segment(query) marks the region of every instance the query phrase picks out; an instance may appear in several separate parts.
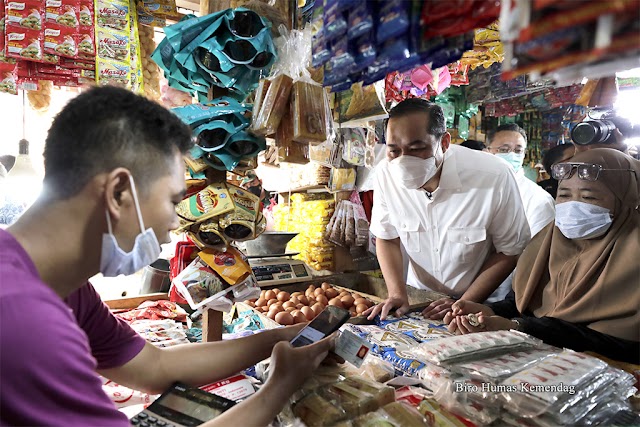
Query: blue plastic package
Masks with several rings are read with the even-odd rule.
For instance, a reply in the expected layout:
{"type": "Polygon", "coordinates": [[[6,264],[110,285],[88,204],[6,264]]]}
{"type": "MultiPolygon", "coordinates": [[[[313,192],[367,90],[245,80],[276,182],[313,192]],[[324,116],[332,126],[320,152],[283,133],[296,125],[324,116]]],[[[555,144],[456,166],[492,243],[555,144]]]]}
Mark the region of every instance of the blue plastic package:
{"type": "Polygon", "coordinates": [[[376,59],[376,61],[372,64],[365,70],[362,73],[362,80],[365,86],[374,83],[385,78],[387,74],[393,70],[388,60],[384,60],[376,59]]]}
{"type": "Polygon", "coordinates": [[[354,58],[348,48],[348,41],[346,37],[336,39],[331,45],[331,53],[330,66],[333,70],[335,72],[340,75],[347,75],[353,72],[356,65],[354,58]]]}
{"type": "Polygon", "coordinates": [[[354,58],[355,65],[352,69],[352,74],[357,73],[367,68],[375,62],[377,55],[377,51],[374,43],[373,32],[369,31],[358,38],[354,40],[349,40],[349,46],[351,53],[354,58]]]}
{"type": "Polygon", "coordinates": [[[408,31],[409,27],[409,16],[408,11],[409,3],[402,0],[388,0],[383,3],[373,3],[379,7],[378,14],[378,23],[376,35],[376,40],[378,44],[382,44],[389,39],[398,37],[408,31]]]}
{"type": "Polygon", "coordinates": [[[312,67],[317,68],[322,66],[327,63],[331,57],[331,53],[328,48],[322,33],[319,34],[321,35],[317,35],[312,38],[312,67]]]}
{"type": "Polygon", "coordinates": [[[382,353],[381,358],[392,363],[395,368],[404,374],[410,376],[415,376],[419,370],[427,365],[423,362],[415,359],[404,353],[403,349],[397,349],[395,350],[389,350],[382,353]]]}
{"type": "Polygon", "coordinates": [[[352,40],[357,38],[373,30],[373,21],[372,6],[370,2],[366,1],[361,1],[354,7],[348,11],[348,27],[347,34],[349,39],[352,40]]]}
{"type": "Polygon", "coordinates": [[[338,3],[336,2],[331,5],[326,4],[324,10],[324,36],[326,42],[330,42],[337,38],[346,34],[348,26],[343,13],[338,11],[338,3]]]}

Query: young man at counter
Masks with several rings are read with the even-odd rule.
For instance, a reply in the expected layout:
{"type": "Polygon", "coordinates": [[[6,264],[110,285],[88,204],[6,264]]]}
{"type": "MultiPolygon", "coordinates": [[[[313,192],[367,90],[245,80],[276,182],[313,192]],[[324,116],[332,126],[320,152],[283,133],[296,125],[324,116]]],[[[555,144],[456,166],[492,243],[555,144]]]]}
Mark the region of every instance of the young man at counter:
{"type": "MultiPolygon", "coordinates": [[[[408,311],[407,284],[419,288],[425,288],[478,302],[485,301],[514,269],[518,257],[530,239],[530,232],[513,173],[505,163],[490,155],[450,144],[450,135],[446,131],[443,111],[438,105],[419,99],[409,99],[400,103],[390,111],[386,130],[387,160],[379,165],[376,174],[371,230],[377,237],[377,255],[388,289],[388,298],[382,303],[366,312],[372,318],[379,313],[384,319],[394,307],[398,316],[408,311]],[[403,277],[401,243],[406,250],[410,260],[410,268],[406,285],[403,277]]],[[[445,298],[434,302],[423,311],[424,316],[435,319],[442,319],[455,301],[450,298],[445,298]]]]}
{"type": "MultiPolygon", "coordinates": [[[[523,163],[525,156],[527,144],[527,137],[525,131],[515,123],[500,125],[489,137],[488,151],[509,163],[516,175],[516,181],[529,226],[532,238],[548,224],[554,221],[555,215],[555,201],[546,191],[525,176],[523,169],[523,163]]],[[[511,291],[512,275],[510,275],[486,302],[500,301],[511,291]]]]}
{"type": "Polygon", "coordinates": [[[107,276],[132,273],[155,260],[160,252],[159,242],[169,242],[169,231],[179,226],[174,206],[180,202],[185,192],[183,155],[191,146],[190,130],[175,116],[159,105],[123,89],[106,87],[91,89],[69,102],[53,122],[46,141],[44,192],[13,226],[0,231],[0,362],[2,385],[0,396],[0,425],[126,426],[129,422],[104,393],[97,372],[123,385],[152,393],[161,393],[176,381],[198,386],[229,376],[271,355],[272,372],[264,387],[254,395],[205,425],[267,425],[327,354],[332,344],[331,338],[300,348],[292,348],[289,342],[301,327],[283,328],[236,340],[159,349],[146,342],[124,322],[113,316],[87,280],[99,272],[107,276]]]}

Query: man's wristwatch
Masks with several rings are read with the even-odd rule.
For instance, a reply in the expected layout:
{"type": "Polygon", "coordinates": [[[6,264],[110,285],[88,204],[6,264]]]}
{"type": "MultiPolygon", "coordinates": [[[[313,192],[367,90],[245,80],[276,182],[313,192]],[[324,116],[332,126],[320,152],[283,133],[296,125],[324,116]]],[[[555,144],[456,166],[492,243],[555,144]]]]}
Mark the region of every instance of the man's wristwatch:
{"type": "Polygon", "coordinates": [[[514,318],[510,320],[517,325],[516,326],[515,330],[522,332],[524,332],[523,328],[522,319],[520,318],[514,318]]]}

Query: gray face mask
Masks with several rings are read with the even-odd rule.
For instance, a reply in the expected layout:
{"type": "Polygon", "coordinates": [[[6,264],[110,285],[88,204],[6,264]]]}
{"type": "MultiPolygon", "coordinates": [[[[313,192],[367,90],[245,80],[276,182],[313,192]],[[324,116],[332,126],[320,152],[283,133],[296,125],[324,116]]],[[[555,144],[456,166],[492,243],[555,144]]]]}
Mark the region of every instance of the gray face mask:
{"type": "Polygon", "coordinates": [[[161,253],[161,247],[152,228],[145,229],[133,178],[129,175],[130,182],[136,210],[141,232],[136,237],[133,249],[128,253],[123,251],[119,246],[113,233],[111,221],[108,211],[105,211],[108,225],[108,233],[103,234],[100,271],[105,277],[115,277],[121,274],[126,275],[131,275],[155,261],[161,253]]]}
{"type": "Polygon", "coordinates": [[[575,201],[570,201],[556,205],[556,211],[555,224],[565,237],[569,239],[590,239],[602,236],[608,231],[612,223],[611,213],[608,209],[595,205],[587,203],[575,201]]]}

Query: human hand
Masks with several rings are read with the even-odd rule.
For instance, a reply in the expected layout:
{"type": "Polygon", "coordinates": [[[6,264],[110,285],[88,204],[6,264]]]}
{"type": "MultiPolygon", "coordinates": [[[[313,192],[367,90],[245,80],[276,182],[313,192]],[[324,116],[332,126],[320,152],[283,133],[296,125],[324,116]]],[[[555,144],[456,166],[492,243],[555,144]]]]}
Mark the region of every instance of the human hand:
{"type": "Polygon", "coordinates": [[[308,321],[303,323],[299,323],[294,325],[281,327],[276,329],[272,329],[273,333],[276,334],[276,339],[274,345],[278,342],[283,341],[290,341],[297,336],[300,331],[306,326],[308,325],[308,321]]]}
{"type": "Polygon", "coordinates": [[[470,301],[464,300],[457,300],[451,307],[451,311],[446,314],[444,318],[444,322],[449,325],[453,319],[457,316],[466,315],[472,313],[482,313],[486,316],[491,316],[495,315],[492,309],[485,305],[478,303],[470,301]]]}
{"type": "Polygon", "coordinates": [[[271,357],[271,371],[268,382],[272,384],[275,382],[278,384],[278,389],[282,390],[288,394],[292,394],[312,375],[315,370],[327,357],[335,345],[336,333],[312,344],[301,347],[292,347],[290,343],[284,341],[277,343],[274,347],[271,357]]]}
{"type": "Polygon", "coordinates": [[[403,316],[409,309],[408,297],[404,296],[389,296],[386,300],[379,304],[370,308],[363,313],[363,315],[366,315],[369,320],[372,320],[376,315],[380,314],[381,319],[385,320],[392,309],[396,308],[395,315],[399,317],[403,316]]]}
{"type": "Polygon", "coordinates": [[[439,320],[444,318],[446,314],[450,312],[452,306],[455,302],[455,300],[448,298],[441,298],[441,299],[434,301],[422,311],[423,316],[428,319],[439,320]]]}
{"type": "Polygon", "coordinates": [[[484,331],[491,331],[517,329],[517,324],[511,320],[500,316],[487,316],[481,312],[477,313],[472,313],[465,315],[457,315],[449,325],[449,331],[458,335],[462,334],[466,334],[484,331]]]}

